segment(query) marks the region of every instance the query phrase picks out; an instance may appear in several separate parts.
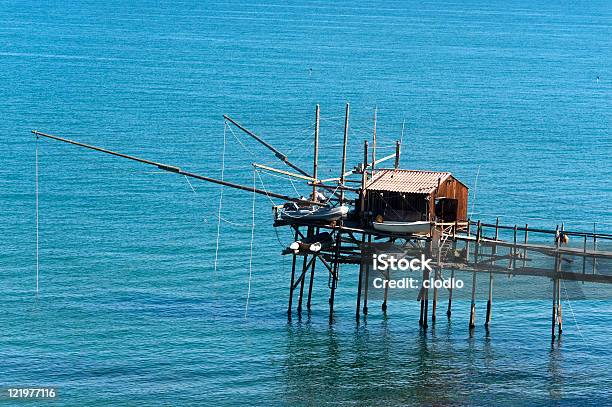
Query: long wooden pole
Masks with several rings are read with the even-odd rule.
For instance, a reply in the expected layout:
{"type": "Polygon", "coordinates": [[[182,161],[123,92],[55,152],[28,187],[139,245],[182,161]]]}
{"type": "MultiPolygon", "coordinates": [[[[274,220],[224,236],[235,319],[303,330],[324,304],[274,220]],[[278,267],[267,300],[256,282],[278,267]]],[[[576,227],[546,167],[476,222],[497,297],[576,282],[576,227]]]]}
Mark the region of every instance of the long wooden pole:
{"type": "Polygon", "coordinates": [[[377,108],[375,108],[374,112],[373,135],[372,156],[372,177],[374,174],[376,162],[376,155],[377,137],[377,133],[376,135],[377,130],[376,125],[377,127],[377,108]]]}
{"type": "Polygon", "coordinates": [[[367,178],[367,171],[366,169],[368,165],[368,142],[366,139],[364,142],[364,154],[362,174],[362,181],[360,197],[360,214],[362,223],[365,227],[365,205],[366,187],[368,179],[367,178]]]}
{"type": "Polygon", "coordinates": [[[310,176],[308,173],[296,165],[290,162],[285,154],[284,154],[267,142],[253,132],[249,130],[239,123],[234,120],[230,117],[226,115],[223,115],[224,119],[228,121],[263,145],[274,153],[276,157],[285,163],[285,164],[299,172],[303,175],[310,176]]]}
{"type": "MultiPolygon", "coordinates": [[[[343,151],[342,160],[340,181],[340,185],[344,186],[345,180],[346,165],[347,151],[348,138],[349,120],[350,107],[348,103],[346,104],[345,119],[344,128],[343,151]]],[[[340,204],[342,205],[344,202],[344,189],[341,189],[340,194],[340,204]]]]}
{"type": "MultiPolygon", "coordinates": [[[[313,178],[316,180],[318,176],[318,160],[319,138],[320,114],[320,107],[317,103],[315,111],[315,124],[314,143],[314,147],[313,170],[313,178]]],[[[313,182],[313,193],[312,200],[317,201],[316,195],[317,186],[316,182],[313,182]]]]}
{"type": "Polygon", "coordinates": [[[38,136],[48,138],[93,150],[145,164],[154,166],[162,170],[213,183],[222,185],[233,188],[277,198],[288,201],[303,203],[307,203],[315,205],[322,205],[319,203],[292,197],[268,191],[261,190],[250,186],[246,186],[226,181],[216,179],[202,175],[185,171],[178,167],[125,154],[64,138],[43,133],[33,130],[32,133],[38,136]]]}
{"type": "Polygon", "coordinates": [[[399,168],[400,158],[401,144],[399,140],[397,140],[396,143],[395,161],[394,168],[396,170],[399,168]]]}

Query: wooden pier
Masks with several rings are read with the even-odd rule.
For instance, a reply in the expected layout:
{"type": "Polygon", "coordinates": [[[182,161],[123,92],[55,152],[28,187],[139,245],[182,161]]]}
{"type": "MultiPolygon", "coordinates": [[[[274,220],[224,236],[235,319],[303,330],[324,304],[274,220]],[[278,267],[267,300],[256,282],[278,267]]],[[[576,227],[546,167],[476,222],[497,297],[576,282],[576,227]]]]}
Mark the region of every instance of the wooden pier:
{"type": "MultiPolygon", "coordinates": [[[[471,272],[470,316],[467,325],[470,330],[476,327],[476,291],[477,275],[482,274],[488,277],[488,295],[484,326],[489,327],[493,310],[493,287],[496,275],[540,277],[553,280],[551,326],[552,340],[562,332],[561,280],[570,280],[606,284],[612,283],[612,251],[609,251],[612,234],[566,230],[563,224],[553,229],[530,228],[526,222],[519,225],[501,225],[498,218],[493,224],[467,219],[468,187],[449,173],[400,169],[401,144],[397,140],[394,153],[381,158],[377,158],[376,117],[375,112],[371,139],[363,142],[363,160],[350,170],[346,168],[350,108],[346,104],[341,169],[338,178],[319,179],[319,132],[320,110],[316,105],[312,173],[292,162],[288,156],[229,116],[224,116],[226,126],[234,126],[272,152],[289,170],[253,163],[255,170],[273,172],[304,181],[312,192],[310,198],[294,197],[189,172],[177,167],[34,131],[37,138],[48,138],[145,164],[173,173],[279,199],[291,204],[274,207],[274,227],[289,227],[295,240],[282,254],[292,256],[287,315],[291,321],[294,310],[300,315],[305,301],[307,310],[311,310],[314,278],[318,263],[328,277],[329,301],[329,321],[333,323],[335,293],[339,286],[341,265],[358,265],[355,317],[358,322],[369,313],[370,279],[378,274],[388,278],[389,274],[373,269],[372,257],[375,252],[399,252],[408,257],[423,255],[430,260],[431,270],[424,268],[416,298],[420,303],[419,323],[423,328],[436,321],[441,294],[448,291],[446,313],[449,320],[452,316],[453,288],[427,287],[423,282],[431,280],[454,279],[456,272],[471,272]],[[382,168],[380,164],[390,160],[395,164],[389,168],[382,168]],[[342,216],[335,214],[345,206],[342,216]]],[[[381,311],[386,313],[388,309],[388,285],[382,293],[381,311]]]]}

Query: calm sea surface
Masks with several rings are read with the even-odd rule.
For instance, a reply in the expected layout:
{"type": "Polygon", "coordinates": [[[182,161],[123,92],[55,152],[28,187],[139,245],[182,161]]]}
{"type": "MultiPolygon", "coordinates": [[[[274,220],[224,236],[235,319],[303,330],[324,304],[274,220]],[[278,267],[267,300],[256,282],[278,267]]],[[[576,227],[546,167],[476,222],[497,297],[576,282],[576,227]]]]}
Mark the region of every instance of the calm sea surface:
{"type": "MultiPolygon", "coordinates": [[[[344,104],[351,101],[350,166],[360,160],[363,140],[371,136],[373,109],[378,106],[379,154],[388,154],[404,128],[402,167],[451,171],[470,186],[470,210],[475,218],[550,227],[565,221],[566,228],[612,233],[612,136],[612,2],[494,1],[439,2],[256,2],[0,1],[0,388],[56,386],[62,405],[319,405],[559,405],[608,404],[612,401],[611,297],[609,288],[577,283],[563,285],[565,329],[561,342],[550,347],[550,281],[498,278],[490,333],[483,329],[485,280],[478,286],[477,328],[468,335],[468,293],[458,294],[451,323],[442,318],[425,332],[418,329],[418,302],[390,293],[388,318],[381,316],[379,299],[373,298],[367,323],[353,321],[357,269],[343,266],[336,302],[336,323],[327,322],[327,276],[321,272],[315,278],[312,314],[286,322],[290,259],[280,257],[281,245],[291,241],[288,231],[271,228],[271,201],[257,196],[251,291],[246,320],[252,195],[231,190],[224,190],[218,270],[213,271],[220,187],[192,181],[194,191],[184,178],[48,140],[40,140],[40,294],[35,297],[35,142],[29,131],[36,129],[164,162],[212,176],[220,176],[225,112],[246,124],[307,168],[311,166],[314,105],[321,104],[321,168],[330,178],[338,175],[344,104]]],[[[253,185],[252,161],[280,166],[267,150],[235,131],[242,144],[227,130],[225,179],[253,185]]],[[[283,193],[296,194],[289,181],[262,174],[264,187],[283,193]]],[[[306,195],[303,183],[294,187],[306,195]]]]}

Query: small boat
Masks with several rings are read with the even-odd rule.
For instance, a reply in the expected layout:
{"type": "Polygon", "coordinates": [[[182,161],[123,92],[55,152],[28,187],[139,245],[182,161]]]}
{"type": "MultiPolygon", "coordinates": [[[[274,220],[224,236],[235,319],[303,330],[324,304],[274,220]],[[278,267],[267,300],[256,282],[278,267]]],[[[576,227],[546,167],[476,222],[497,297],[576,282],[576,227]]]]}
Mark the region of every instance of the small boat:
{"type": "Polygon", "coordinates": [[[430,232],[430,227],[431,223],[428,221],[415,221],[411,222],[397,221],[390,221],[378,222],[374,221],[372,224],[373,228],[378,231],[397,234],[426,234],[430,232]]]}
{"type": "Polygon", "coordinates": [[[286,203],[278,213],[278,218],[284,220],[296,220],[300,219],[306,221],[333,221],[338,220],[346,216],[349,210],[348,206],[342,205],[337,207],[325,206],[317,207],[319,206],[309,206],[301,207],[293,203],[286,203]]]}

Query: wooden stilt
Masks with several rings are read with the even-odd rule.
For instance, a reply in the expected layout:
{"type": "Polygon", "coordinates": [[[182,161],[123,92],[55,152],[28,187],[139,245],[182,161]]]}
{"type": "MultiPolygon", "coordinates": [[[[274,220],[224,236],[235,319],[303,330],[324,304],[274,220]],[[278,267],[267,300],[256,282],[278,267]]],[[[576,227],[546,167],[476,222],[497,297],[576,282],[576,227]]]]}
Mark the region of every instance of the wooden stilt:
{"type": "MultiPolygon", "coordinates": [[[[300,289],[299,294],[297,311],[301,316],[304,288],[308,265],[308,255],[304,255],[303,265],[301,275],[300,289]]],[[[309,226],[307,230],[307,237],[313,236],[313,227],[309,226]]]]}
{"type": "MultiPolygon", "coordinates": [[[[473,270],[472,283],[471,303],[470,310],[470,315],[469,328],[472,329],[475,327],[475,303],[476,281],[476,272],[473,270]]],[[[478,221],[477,228],[475,248],[474,255],[474,261],[476,268],[478,264],[478,257],[479,245],[481,234],[481,223],[482,222],[478,221]]]]}
{"type": "MultiPolygon", "coordinates": [[[[466,251],[465,252],[466,262],[469,264],[470,243],[467,239],[465,243],[465,247],[466,251]]],[[[467,221],[467,231],[466,231],[468,238],[470,237],[471,233],[471,221],[469,218],[467,221]]]]}
{"type": "Polygon", "coordinates": [[[298,315],[301,315],[302,309],[302,305],[304,288],[308,264],[308,255],[304,255],[302,270],[301,272],[302,278],[301,278],[299,294],[298,299],[298,305],[297,309],[298,315]]]}
{"type": "MultiPolygon", "coordinates": [[[[449,294],[447,310],[446,315],[447,313],[447,318],[450,319],[451,318],[452,308],[452,301],[453,291],[453,287],[451,284],[451,288],[449,290],[449,294]]],[[[454,281],[455,273],[455,272],[453,269],[451,272],[451,281],[454,281]]]]}
{"type": "Polygon", "coordinates": [[[336,247],[333,266],[333,271],[331,281],[330,293],[329,304],[329,319],[330,323],[333,322],[333,311],[335,295],[335,291],[337,283],[340,266],[339,261],[341,246],[341,234],[342,233],[338,232],[336,238],[336,247]]]}
{"type": "MultiPolygon", "coordinates": [[[[436,318],[436,314],[438,295],[438,288],[434,286],[433,291],[432,307],[431,318],[432,324],[435,324],[436,318]]],[[[438,280],[439,278],[439,272],[437,269],[434,273],[434,280],[438,280]]]]}
{"type": "MultiPolygon", "coordinates": [[[[423,327],[428,328],[428,311],[429,303],[428,298],[429,290],[424,284],[424,290],[423,295],[424,299],[423,314],[423,327]]],[[[426,249],[427,257],[431,259],[431,243],[432,245],[431,239],[428,239],[425,244],[426,244],[426,249]]],[[[423,284],[430,279],[430,275],[428,270],[424,270],[423,273],[424,273],[423,280],[423,284]]]]}
{"type": "MultiPolygon", "coordinates": [[[[386,314],[387,309],[388,289],[388,285],[386,284],[384,288],[383,301],[383,302],[381,306],[382,312],[386,314]]],[[[388,269],[385,275],[385,277],[388,281],[390,278],[390,272],[388,269]]]]}
{"type": "MultiPolygon", "coordinates": [[[[494,277],[492,271],[489,275],[489,280],[488,297],[486,314],[485,321],[485,327],[489,328],[491,318],[492,310],[492,301],[493,285],[493,281],[494,277]]],[[[497,241],[499,237],[499,218],[496,219],[494,240],[497,241]]],[[[493,259],[492,262],[492,266],[495,266],[496,262],[495,258],[497,250],[497,246],[498,245],[494,244],[491,250],[493,259]]]]}
{"type": "Polygon", "coordinates": [[[551,339],[553,343],[555,339],[556,317],[557,317],[556,312],[557,307],[556,307],[557,285],[557,278],[553,279],[553,299],[552,314],[551,339]]]}
{"type": "Polygon", "coordinates": [[[493,273],[490,273],[489,278],[488,298],[487,305],[485,324],[486,327],[489,327],[491,318],[492,304],[493,282],[493,273]]]}
{"type": "Polygon", "coordinates": [[[514,233],[513,240],[513,245],[512,252],[513,250],[512,257],[512,269],[516,269],[516,258],[518,254],[517,243],[517,225],[515,224],[513,229],[514,233]]]}
{"type": "MultiPolygon", "coordinates": [[[[557,314],[558,332],[559,338],[562,333],[562,316],[561,293],[561,280],[557,277],[557,314]]],[[[561,271],[562,261],[562,255],[558,254],[559,259],[557,260],[556,270],[558,274],[561,271]]],[[[561,236],[558,237],[561,242],[561,238],[565,230],[563,222],[561,228],[561,236]]]]}
{"type": "MultiPolygon", "coordinates": [[[[309,310],[311,309],[312,289],[313,289],[314,277],[316,261],[316,257],[312,262],[311,269],[309,285],[308,297],[307,304],[307,309],[309,310]]],[[[314,233],[317,234],[319,233],[319,228],[316,228],[314,233]]]]}
{"type": "Polygon", "coordinates": [[[358,283],[357,297],[356,312],[356,320],[359,321],[360,317],[361,300],[362,286],[364,270],[366,260],[365,255],[365,241],[366,237],[365,233],[362,234],[361,247],[361,258],[359,270],[358,283]]]}
{"type": "Polygon", "coordinates": [[[563,324],[562,319],[562,313],[561,292],[561,280],[557,278],[557,313],[558,329],[558,333],[559,337],[561,335],[563,330],[562,327],[563,324]]]}
{"type": "MultiPolygon", "coordinates": [[[[423,317],[423,327],[427,328],[428,326],[428,305],[429,307],[428,295],[429,289],[425,287],[424,296],[423,317]]],[[[429,274],[430,273],[426,272],[426,280],[430,279],[429,278],[429,274]]]]}
{"type": "Polygon", "coordinates": [[[421,294],[422,294],[420,302],[420,308],[419,325],[422,326],[423,326],[424,316],[424,301],[425,303],[424,296],[424,288],[422,288],[422,290],[421,294]]]}
{"type": "MultiPolygon", "coordinates": [[[[365,278],[363,282],[365,286],[364,289],[364,296],[363,313],[365,317],[368,313],[368,302],[369,280],[369,274],[371,265],[369,257],[366,258],[365,267],[365,278]]],[[[372,236],[369,234],[367,238],[368,242],[368,249],[370,246],[372,236]]],[[[369,250],[367,253],[369,254],[369,250]]]]}
{"type": "Polygon", "coordinates": [[[583,249],[582,264],[582,268],[583,274],[586,274],[586,261],[587,255],[586,257],[587,247],[587,237],[585,233],[584,240],[583,249]]]}
{"type": "MultiPolygon", "coordinates": [[[[528,243],[528,224],[525,224],[524,243],[526,247],[528,243]]],[[[523,268],[527,267],[526,266],[527,256],[527,248],[525,247],[523,251],[523,268]]]]}
{"type": "MultiPolygon", "coordinates": [[[[293,290],[295,278],[296,258],[295,252],[292,256],[292,264],[291,279],[289,296],[288,307],[288,320],[291,321],[292,315],[293,290]]],[[[298,238],[298,229],[296,226],[295,231],[295,235],[294,239],[297,240],[298,238]]]]}
{"type": "MultiPolygon", "coordinates": [[[[442,268],[441,261],[441,237],[438,237],[437,263],[437,267],[434,276],[435,282],[441,278],[441,272],[442,268]]],[[[431,319],[433,324],[435,323],[438,298],[438,288],[434,285],[433,297],[432,306],[432,315],[431,319]]]]}
{"type": "Polygon", "coordinates": [[[473,272],[472,285],[471,302],[470,311],[470,315],[469,328],[472,329],[475,327],[475,300],[476,278],[476,273],[475,271],[473,272]]]}

